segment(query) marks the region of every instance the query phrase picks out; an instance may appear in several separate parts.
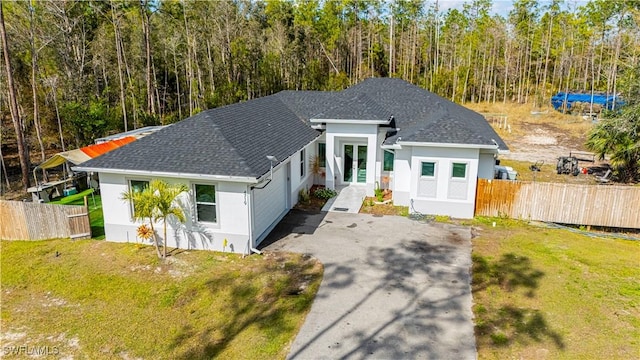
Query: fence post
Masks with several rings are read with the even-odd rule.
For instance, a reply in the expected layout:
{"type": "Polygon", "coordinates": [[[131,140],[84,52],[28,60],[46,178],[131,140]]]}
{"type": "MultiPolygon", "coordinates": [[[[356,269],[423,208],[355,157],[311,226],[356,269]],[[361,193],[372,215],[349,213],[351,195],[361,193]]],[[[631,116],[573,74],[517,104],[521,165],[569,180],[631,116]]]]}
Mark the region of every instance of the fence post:
{"type": "Polygon", "coordinates": [[[84,199],[84,208],[87,215],[87,219],[89,223],[89,230],[90,238],[92,237],[91,220],[90,213],[88,205],[88,196],[85,195],[83,201],[84,199]]]}

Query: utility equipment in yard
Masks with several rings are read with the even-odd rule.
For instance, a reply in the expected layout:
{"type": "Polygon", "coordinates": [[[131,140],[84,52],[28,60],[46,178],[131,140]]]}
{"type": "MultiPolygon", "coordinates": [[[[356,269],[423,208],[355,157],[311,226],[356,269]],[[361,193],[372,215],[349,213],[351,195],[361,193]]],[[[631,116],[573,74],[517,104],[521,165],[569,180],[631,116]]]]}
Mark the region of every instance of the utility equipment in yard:
{"type": "Polygon", "coordinates": [[[517,178],[517,171],[516,171],[512,168],[513,167],[496,165],[494,168],[494,178],[496,179],[509,180],[516,180],[517,178]]]}
{"type": "Polygon", "coordinates": [[[580,161],[584,162],[588,162],[595,163],[595,155],[591,153],[583,152],[570,152],[570,155],[566,157],[559,157],[557,164],[557,174],[571,174],[576,177],[581,171],[579,164],[580,161]]]}
{"type": "Polygon", "coordinates": [[[543,165],[544,165],[544,161],[543,160],[539,160],[534,164],[529,166],[529,169],[534,172],[540,172],[543,165]]]}
{"type": "Polygon", "coordinates": [[[580,168],[578,164],[578,158],[571,156],[566,157],[559,157],[557,164],[557,174],[571,174],[576,177],[580,172],[580,168]]]}

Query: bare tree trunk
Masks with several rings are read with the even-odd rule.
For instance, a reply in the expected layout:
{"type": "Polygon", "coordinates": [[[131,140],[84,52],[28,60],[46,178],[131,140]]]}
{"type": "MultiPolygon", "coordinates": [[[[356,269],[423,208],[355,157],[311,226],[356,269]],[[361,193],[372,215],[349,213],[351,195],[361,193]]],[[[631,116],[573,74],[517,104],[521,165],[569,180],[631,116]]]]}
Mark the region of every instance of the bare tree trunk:
{"type": "Polygon", "coordinates": [[[2,47],[4,50],[4,54],[5,66],[7,74],[7,82],[9,90],[9,101],[11,114],[16,136],[18,150],[20,161],[23,189],[26,191],[30,185],[30,180],[29,176],[30,164],[27,147],[25,145],[24,133],[22,129],[22,121],[19,113],[15,90],[15,86],[13,81],[12,66],[11,66],[9,49],[5,26],[3,11],[3,2],[0,0],[0,37],[2,41],[2,47]]]}
{"type": "Polygon", "coordinates": [[[507,93],[509,81],[509,66],[511,58],[510,55],[511,55],[511,51],[510,46],[511,43],[507,38],[506,43],[506,47],[504,52],[505,70],[503,88],[503,103],[507,103],[507,93]]]}
{"type": "Polygon", "coordinates": [[[471,44],[469,44],[467,61],[467,71],[466,71],[464,83],[462,97],[461,102],[462,104],[466,103],[466,99],[467,93],[468,83],[471,67],[471,55],[472,53],[471,44]]]}
{"type": "MultiPolygon", "coordinates": [[[[215,91],[214,65],[213,58],[211,50],[211,43],[209,39],[206,40],[207,50],[207,57],[208,63],[207,61],[209,75],[210,89],[210,94],[213,95],[215,91]]],[[[282,71],[284,67],[281,67],[281,71],[282,71]]],[[[281,76],[282,78],[282,73],[281,76]]]]}
{"type": "Polygon", "coordinates": [[[57,98],[57,85],[58,77],[55,75],[46,79],[45,78],[45,83],[50,87],[55,109],[58,128],[61,143],[61,148],[63,152],[66,151],[62,128],[61,120],[59,112],[59,108],[57,98]]]}
{"type": "Polygon", "coordinates": [[[551,14],[549,22],[549,27],[548,29],[546,49],[545,60],[543,76],[542,85],[542,103],[544,103],[546,98],[546,83],[547,79],[548,65],[550,53],[551,43],[551,39],[553,23],[553,14],[551,14]]]}
{"type": "MultiPolygon", "coordinates": [[[[4,160],[4,159],[1,148],[0,146],[0,161],[2,169],[1,174],[4,174],[4,176],[6,184],[7,189],[10,189],[10,185],[9,178],[7,173],[6,166],[4,160]]],[[[0,143],[1,141],[1,135],[0,137],[0,143]]]]}
{"type": "Polygon", "coordinates": [[[179,120],[182,120],[182,110],[180,87],[180,77],[177,64],[176,49],[174,46],[173,50],[173,54],[174,70],[176,78],[176,89],[178,113],[179,120]]]}
{"type": "Polygon", "coordinates": [[[391,16],[390,19],[390,31],[389,36],[390,40],[389,47],[389,72],[388,76],[392,78],[394,71],[394,27],[393,16],[391,16]]]}
{"type": "MultiPolygon", "coordinates": [[[[618,32],[616,39],[616,44],[615,53],[613,57],[613,62],[610,76],[612,79],[612,93],[615,99],[617,88],[617,73],[618,61],[620,53],[621,44],[621,40],[620,29],[618,32]]],[[[612,109],[610,110],[615,110],[616,101],[614,101],[612,105],[612,109]]]]}
{"type": "Polygon", "coordinates": [[[531,43],[528,48],[529,52],[528,61],[527,59],[525,70],[526,68],[525,77],[525,88],[524,97],[525,95],[524,103],[528,103],[528,101],[530,90],[530,86],[531,68],[533,51],[534,37],[533,33],[529,34],[531,38],[531,43]]]}
{"type": "Polygon", "coordinates": [[[126,103],[125,91],[124,86],[124,80],[122,74],[122,50],[120,46],[120,36],[118,23],[115,14],[115,10],[113,6],[113,1],[110,1],[111,9],[112,20],[114,28],[114,34],[117,58],[118,70],[118,74],[120,90],[120,97],[121,107],[123,115],[124,131],[127,132],[128,130],[128,125],[126,103]]]}
{"type": "Polygon", "coordinates": [[[194,111],[192,93],[193,84],[192,83],[192,72],[193,74],[192,66],[191,41],[188,26],[185,3],[183,1],[183,16],[185,32],[187,51],[186,73],[187,81],[188,92],[187,97],[189,105],[189,116],[192,116],[194,111]]]}
{"type": "Polygon", "coordinates": [[[145,49],[146,71],[145,75],[146,79],[147,97],[147,111],[154,116],[156,114],[155,101],[155,94],[152,70],[152,60],[150,39],[149,16],[147,9],[148,4],[148,0],[140,0],[140,13],[142,21],[142,26],[145,49]]]}
{"type": "MultiPolygon", "coordinates": [[[[40,150],[41,160],[43,163],[46,159],[45,151],[42,139],[42,132],[39,115],[38,90],[37,86],[38,76],[38,51],[35,44],[34,23],[34,19],[33,14],[35,10],[33,6],[29,6],[29,42],[32,62],[31,77],[31,82],[33,106],[33,116],[34,126],[40,150]]],[[[43,181],[47,181],[46,171],[42,168],[43,181]]]]}

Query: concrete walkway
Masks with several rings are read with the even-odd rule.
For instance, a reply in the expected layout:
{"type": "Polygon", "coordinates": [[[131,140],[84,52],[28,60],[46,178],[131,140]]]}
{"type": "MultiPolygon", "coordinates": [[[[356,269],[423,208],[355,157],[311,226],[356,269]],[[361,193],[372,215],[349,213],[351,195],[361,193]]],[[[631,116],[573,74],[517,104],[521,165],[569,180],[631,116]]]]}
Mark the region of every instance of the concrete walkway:
{"type": "Polygon", "coordinates": [[[308,213],[292,211],[274,230],[265,251],[290,251],[312,254],[324,264],[324,276],[315,300],[304,324],[291,347],[288,359],[476,359],[476,352],[471,307],[472,301],[470,285],[470,232],[468,228],[442,224],[431,225],[396,216],[375,217],[371,215],[336,213],[308,213]]]}
{"type": "Polygon", "coordinates": [[[361,185],[352,185],[336,189],[339,194],[327,202],[321,211],[333,212],[354,213],[358,213],[366,196],[366,188],[361,185]]]}

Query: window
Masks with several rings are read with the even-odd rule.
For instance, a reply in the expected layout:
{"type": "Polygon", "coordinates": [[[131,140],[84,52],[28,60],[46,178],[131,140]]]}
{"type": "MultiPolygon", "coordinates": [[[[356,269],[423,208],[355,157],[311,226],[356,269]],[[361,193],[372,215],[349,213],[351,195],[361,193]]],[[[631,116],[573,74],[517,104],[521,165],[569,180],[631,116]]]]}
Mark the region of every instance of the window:
{"type": "Polygon", "coordinates": [[[213,223],[217,222],[216,201],[216,190],[214,185],[195,184],[194,187],[195,196],[196,214],[196,221],[205,222],[213,223]]]}
{"type": "Polygon", "coordinates": [[[318,156],[319,166],[322,167],[326,167],[326,144],[324,143],[318,143],[318,156]]]}
{"type": "Polygon", "coordinates": [[[451,162],[451,177],[448,186],[448,199],[467,200],[469,193],[469,183],[467,175],[467,171],[468,163],[463,163],[451,162]]]}
{"type": "Polygon", "coordinates": [[[462,178],[462,179],[466,178],[466,170],[467,164],[465,163],[453,163],[452,166],[452,178],[462,178]]]}
{"type": "Polygon", "coordinates": [[[383,167],[383,171],[393,171],[394,167],[394,152],[386,150],[384,150],[383,167]]]}
{"type": "Polygon", "coordinates": [[[301,178],[305,176],[306,160],[305,149],[302,149],[300,152],[300,176],[301,178]]]}
{"type": "MultiPolygon", "coordinates": [[[[142,193],[143,190],[149,187],[149,181],[145,180],[130,180],[129,183],[129,190],[133,195],[137,194],[142,193]]],[[[132,217],[136,218],[136,213],[135,208],[136,208],[134,199],[132,199],[130,204],[132,217]]]]}
{"type": "Polygon", "coordinates": [[[420,164],[420,176],[418,180],[418,196],[424,198],[437,198],[438,184],[436,176],[436,162],[432,161],[421,161],[420,164]]]}
{"type": "Polygon", "coordinates": [[[421,171],[421,176],[430,177],[434,177],[435,175],[435,163],[433,162],[422,162],[421,171]]]}

